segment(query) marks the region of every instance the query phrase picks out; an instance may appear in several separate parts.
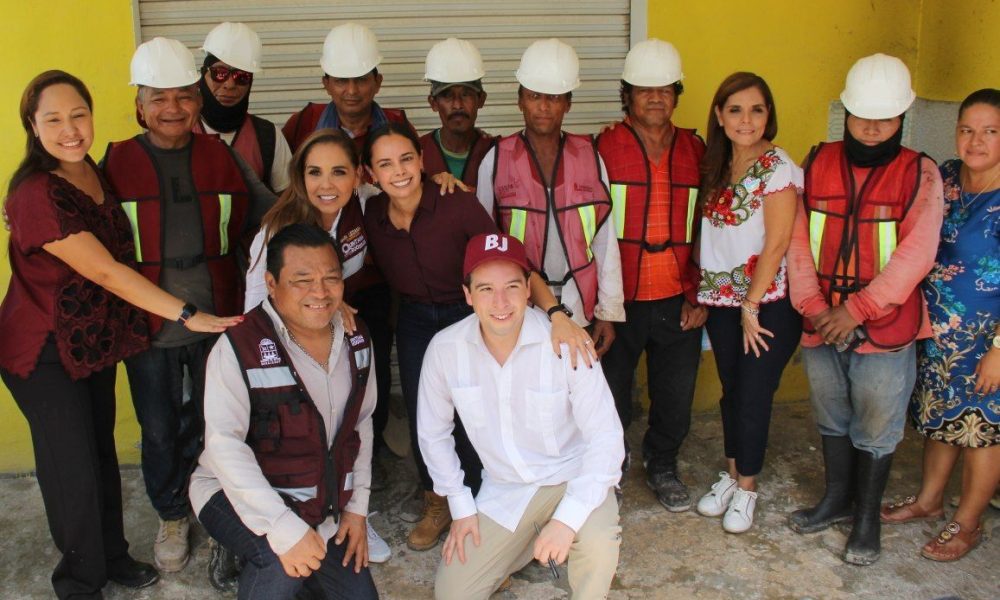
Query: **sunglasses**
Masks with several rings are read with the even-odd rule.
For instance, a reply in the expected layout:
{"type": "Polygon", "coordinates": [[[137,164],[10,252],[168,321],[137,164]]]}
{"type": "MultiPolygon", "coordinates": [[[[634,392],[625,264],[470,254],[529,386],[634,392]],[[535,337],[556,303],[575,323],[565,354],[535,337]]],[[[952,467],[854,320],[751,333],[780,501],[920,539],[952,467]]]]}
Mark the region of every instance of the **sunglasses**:
{"type": "Polygon", "coordinates": [[[253,73],[234,68],[219,66],[213,66],[208,68],[208,72],[210,73],[212,80],[218,83],[223,83],[231,77],[236,85],[243,86],[249,85],[253,79],[253,73]]]}

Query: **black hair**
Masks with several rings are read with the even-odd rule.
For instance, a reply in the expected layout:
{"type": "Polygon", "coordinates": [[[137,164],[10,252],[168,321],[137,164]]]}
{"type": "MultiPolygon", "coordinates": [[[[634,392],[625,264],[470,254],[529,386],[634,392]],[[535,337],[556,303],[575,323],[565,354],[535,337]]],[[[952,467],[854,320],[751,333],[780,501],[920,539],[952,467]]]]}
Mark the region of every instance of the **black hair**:
{"type": "Polygon", "coordinates": [[[366,141],[362,150],[362,163],[369,167],[373,167],[372,160],[372,149],[376,141],[381,138],[390,135],[399,135],[404,137],[410,141],[418,155],[421,154],[421,144],[418,136],[407,123],[388,122],[383,125],[369,132],[366,141]]]}
{"type": "MultiPolygon", "coordinates": [[[[526,88],[522,85],[519,84],[518,89],[518,100],[522,97],[523,92],[528,91],[528,88],[526,88]]],[[[572,96],[574,92],[570,91],[560,95],[565,95],[568,102],[572,102],[572,96]]],[[[555,94],[545,94],[548,95],[557,95],[555,94]]]]}
{"type": "MultiPolygon", "coordinates": [[[[628,100],[632,91],[634,86],[624,80],[620,80],[620,98],[623,112],[627,114],[628,112],[628,100]]],[[[679,98],[684,91],[684,87],[682,81],[676,81],[669,85],[674,88],[675,98],[675,107],[679,102],[679,98]]]]}
{"type": "Polygon", "coordinates": [[[281,270],[284,265],[284,249],[289,246],[311,248],[317,248],[327,246],[332,248],[336,257],[336,246],[333,239],[328,232],[313,224],[301,223],[296,223],[284,227],[272,237],[267,244],[267,258],[266,269],[277,281],[281,270]]]}
{"type": "Polygon", "coordinates": [[[22,95],[19,108],[20,120],[26,134],[25,154],[21,162],[11,177],[7,191],[10,195],[22,182],[35,173],[52,171],[59,166],[59,161],[48,152],[34,133],[33,126],[41,94],[48,87],[59,84],[67,84],[73,87],[83,99],[89,110],[93,113],[93,101],[88,89],[80,79],[64,71],[58,70],[49,70],[38,75],[29,82],[22,95]]]}
{"type": "Polygon", "coordinates": [[[958,114],[960,118],[966,109],[976,104],[986,104],[998,109],[1000,109],[1000,90],[993,88],[983,88],[972,93],[963,100],[959,108],[958,114]]]}

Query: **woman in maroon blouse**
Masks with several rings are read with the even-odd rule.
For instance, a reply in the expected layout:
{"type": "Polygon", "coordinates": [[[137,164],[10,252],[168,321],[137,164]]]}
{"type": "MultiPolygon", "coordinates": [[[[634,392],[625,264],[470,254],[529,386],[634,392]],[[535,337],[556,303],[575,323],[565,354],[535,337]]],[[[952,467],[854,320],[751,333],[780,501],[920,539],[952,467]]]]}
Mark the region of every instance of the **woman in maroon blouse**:
{"type": "Polygon", "coordinates": [[[178,319],[191,330],[219,332],[242,318],[221,318],[194,311],[185,302],[159,289],[134,270],[135,258],[130,224],[87,153],[93,142],[92,99],[82,81],[63,71],[46,71],[30,82],[21,99],[20,116],[27,135],[26,155],[12,177],[4,206],[10,230],[9,256],[13,275],[0,309],[0,375],[30,425],[37,475],[53,540],[64,556],[51,577],[57,597],[99,597],[108,579],[129,587],[144,587],[158,581],[156,568],[130,558],[123,530],[120,476],[114,442],[116,363],[148,346],[147,324],[141,308],[170,319],[178,319]]]}

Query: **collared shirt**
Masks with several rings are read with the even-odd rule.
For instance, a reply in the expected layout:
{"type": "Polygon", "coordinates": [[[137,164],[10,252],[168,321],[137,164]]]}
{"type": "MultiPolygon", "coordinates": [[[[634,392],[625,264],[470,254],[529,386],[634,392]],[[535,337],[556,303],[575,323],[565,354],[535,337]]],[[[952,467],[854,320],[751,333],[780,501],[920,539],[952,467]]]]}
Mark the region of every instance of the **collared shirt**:
{"type": "Polygon", "coordinates": [[[389,197],[384,193],[369,199],[365,214],[365,230],[368,236],[369,249],[377,265],[391,286],[407,300],[426,303],[453,303],[465,301],[462,286],[462,268],[466,246],[469,239],[479,234],[497,232],[496,225],[471,193],[459,191],[441,196],[439,186],[427,180],[423,186],[423,195],[407,232],[394,226],[388,215],[389,197]]]}
{"type": "MultiPolygon", "coordinates": [[[[228,336],[222,335],[207,358],[204,404],[205,424],[205,447],[190,481],[189,495],[196,515],[216,492],[223,490],[245,526],[257,535],[266,536],[271,549],[278,555],[288,552],[305,534],[309,526],[288,507],[264,476],[251,448],[246,443],[250,417],[250,401],[243,375],[228,336]]],[[[280,317],[269,302],[262,303],[265,311],[274,324],[279,338],[322,418],[327,432],[327,444],[331,446],[342,421],[351,386],[350,364],[351,354],[339,313],[335,314],[333,337],[329,359],[329,368],[325,369],[293,341],[280,317]]],[[[356,428],[360,436],[361,446],[353,467],[353,494],[344,511],[367,516],[371,473],[372,443],[372,416],[377,396],[374,365],[372,365],[356,428]]],[[[331,515],[316,530],[326,541],[336,533],[337,524],[331,515]]]]}
{"type": "Polygon", "coordinates": [[[539,309],[527,309],[517,343],[504,365],[500,365],[485,346],[477,315],[472,315],[438,333],[428,346],[420,379],[417,424],[420,447],[437,494],[447,496],[452,517],[457,520],[480,512],[513,532],[531,499],[540,487],[568,483],[566,493],[552,517],[578,531],[619,480],[624,455],[623,432],[609,388],[600,367],[572,369],[566,351],[561,359],[551,350],[549,321],[539,309]],[[452,436],[456,411],[485,467],[480,494],[474,499],[470,489],[463,484],[463,474],[452,436]]]}
{"type": "MultiPolygon", "coordinates": [[[[683,293],[682,273],[674,250],[669,247],[660,252],[645,252],[640,262],[638,277],[638,285],[635,299],[639,301],[664,299],[683,293]]],[[[670,156],[669,148],[662,152],[659,162],[649,159],[650,181],[650,192],[646,223],[646,241],[654,245],[664,243],[670,237],[671,195],[670,167],[668,163],[670,156]]]]}
{"type": "MultiPolygon", "coordinates": [[[[625,317],[620,256],[612,214],[607,219],[594,236],[591,246],[597,266],[598,290],[593,317],[604,321],[625,322],[625,317]]],[[[568,273],[568,264],[560,237],[553,234],[548,236],[543,258],[545,275],[552,281],[564,280],[568,273]]],[[[493,179],[496,150],[495,146],[485,156],[479,169],[476,195],[488,214],[493,215],[495,202],[493,179]]],[[[573,312],[573,319],[580,327],[589,325],[585,315],[583,300],[575,282],[570,277],[563,286],[550,286],[554,295],[573,312]]],[[[608,187],[608,174],[603,159],[598,157],[601,181],[608,187]]],[[[557,231],[554,212],[549,211],[548,231],[557,231]]]]}

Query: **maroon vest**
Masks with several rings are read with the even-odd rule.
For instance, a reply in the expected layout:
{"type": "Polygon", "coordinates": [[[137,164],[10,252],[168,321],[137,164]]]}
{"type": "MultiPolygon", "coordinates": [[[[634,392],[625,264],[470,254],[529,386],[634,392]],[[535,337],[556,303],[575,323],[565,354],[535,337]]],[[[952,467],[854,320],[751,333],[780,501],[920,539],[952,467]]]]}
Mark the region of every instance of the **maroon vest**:
{"type": "MultiPolygon", "coordinates": [[[[493,146],[495,138],[477,128],[478,135],[467,157],[460,179],[469,186],[476,188],[478,180],[478,171],[483,159],[493,146]]],[[[450,172],[444,156],[444,152],[435,136],[435,130],[420,137],[424,173],[430,176],[443,172],[450,172]]]]}
{"type": "MultiPolygon", "coordinates": [[[[299,112],[292,115],[281,130],[293,152],[316,130],[327,104],[315,103],[309,103],[299,112]]],[[[398,123],[405,123],[409,125],[405,112],[401,109],[382,108],[388,121],[398,123]]],[[[367,134],[353,138],[356,149],[360,153],[367,137],[367,134]]]]}
{"type": "MultiPolygon", "coordinates": [[[[271,178],[271,170],[273,166],[275,140],[274,139],[274,125],[269,121],[247,114],[232,140],[231,147],[252,169],[260,181],[272,189],[271,178]],[[259,132],[269,133],[269,137],[263,140],[259,132]]],[[[192,129],[193,133],[206,133],[202,121],[198,120],[192,129]]]]}
{"type": "MultiPolygon", "coordinates": [[[[236,258],[249,210],[248,187],[229,147],[216,135],[193,134],[191,145],[191,164],[192,178],[201,210],[203,237],[203,254],[198,257],[186,257],[175,261],[189,266],[205,261],[211,276],[214,310],[219,316],[239,315],[243,304],[243,278],[240,274],[236,258]]],[[[125,141],[110,144],[104,159],[104,173],[131,222],[139,271],[156,285],[160,285],[160,274],[165,262],[162,256],[163,238],[168,232],[163,231],[160,182],[157,168],[150,154],[136,137],[125,141]]],[[[150,331],[154,334],[162,327],[162,317],[149,313],[150,331]]]]}
{"type": "Polygon", "coordinates": [[[261,305],[246,314],[243,322],[225,332],[233,347],[249,393],[250,407],[250,422],[246,441],[252,450],[265,478],[275,488],[316,488],[316,497],[306,500],[297,500],[286,494],[281,495],[286,504],[310,526],[316,527],[330,515],[339,515],[353,494],[353,467],[359,453],[361,441],[356,429],[366,390],[372,354],[366,325],[356,317],[357,333],[346,336],[350,349],[351,388],[341,424],[331,447],[327,448],[327,434],[323,420],[282,344],[270,318],[261,305]]]}
{"type": "Polygon", "coordinates": [[[344,298],[349,304],[355,293],[384,281],[373,261],[371,254],[368,250],[368,240],[364,225],[364,218],[359,198],[355,194],[342,209],[334,236],[338,254],[344,273],[345,290],[344,298]]]}

